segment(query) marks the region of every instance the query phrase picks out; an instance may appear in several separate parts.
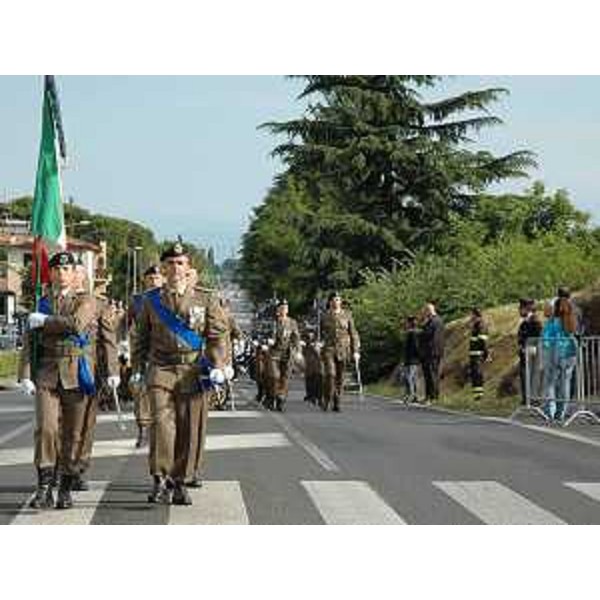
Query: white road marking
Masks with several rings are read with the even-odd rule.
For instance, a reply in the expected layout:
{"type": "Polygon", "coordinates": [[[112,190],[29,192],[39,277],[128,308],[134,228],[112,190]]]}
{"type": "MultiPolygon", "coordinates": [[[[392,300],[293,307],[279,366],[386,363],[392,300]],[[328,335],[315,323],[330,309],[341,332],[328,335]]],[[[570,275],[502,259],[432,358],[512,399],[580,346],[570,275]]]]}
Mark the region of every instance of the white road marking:
{"type": "MultiPolygon", "coordinates": [[[[276,432],[272,433],[207,435],[206,450],[212,451],[285,447],[292,446],[289,440],[283,433],[276,432]]],[[[135,449],[135,438],[122,438],[110,440],[98,440],[94,442],[92,455],[93,459],[134,455],[146,456],[148,452],[147,448],[135,449]]],[[[33,463],[33,447],[25,448],[9,448],[0,450],[0,467],[29,464],[33,463]]]]}
{"type": "MultiPolygon", "coordinates": [[[[261,418],[265,415],[259,411],[248,410],[230,411],[211,411],[209,413],[209,419],[231,419],[240,418],[244,419],[257,418],[261,418]]],[[[100,413],[97,417],[97,423],[114,423],[118,422],[118,415],[115,413],[100,413]]],[[[135,421],[135,417],[133,413],[123,413],[122,418],[123,422],[131,422],[135,421]]]]}
{"type": "Polygon", "coordinates": [[[440,481],[433,484],[485,523],[492,525],[549,525],[566,524],[562,520],[552,513],[541,508],[523,496],[496,481],[440,481]]]}
{"type": "Polygon", "coordinates": [[[249,525],[249,520],[240,485],[238,481],[204,481],[202,489],[188,489],[193,501],[192,506],[180,506],[170,505],[169,510],[169,525],[249,525]]]}
{"type": "Polygon", "coordinates": [[[35,412],[35,410],[33,407],[15,406],[0,406],[0,415],[5,414],[31,414],[35,412]]]}
{"type": "Polygon", "coordinates": [[[29,499],[24,505],[20,512],[11,523],[13,525],[89,525],[91,521],[109,482],[103,481],[92,481],[90,484],[90,491],[79,492],[73,493],[74,503],[73,508],[65,510],[52,509],[42,510],[36,510],[28,508],[29,499]]]}
{"type": "Polygon", "coordinates": [[[22,424],[5,434],[0,437],[0,446],[8,442],[17,437],[23,433],[33,428],[33,421],[29,421],[23,424],[22,424]]]}
{"type": "Polygon", "coordinates": [[[592,482],[565,482],[564,485],[597,501],[600,502],[600,483],[592,482]]]}
{"type": "Polygon", "coordinates": [[[368,484],[358,481],[301,481],[303,486],[313,501],[326,524],[333,525],[401,525],[406,523],[368,484]]]}
{"type": "Polygon", "coordinates": [[[315,444],[307,438],[286,419],[282,415],[273,414],[271,415],[276,421],[286,432],[292,440],[293,440],[300,446],[325,470],[331,472],[338,472],[341,470],[334,461],[323,451],[315,444]]]}
{"type": "Polygon", "coordinates": [[[272,433],[231,434],[207,436],[207,450],[225,450],[246,449],[261,448],[288,447],[292,444],[284,434],[277,432],[272,433]]]}

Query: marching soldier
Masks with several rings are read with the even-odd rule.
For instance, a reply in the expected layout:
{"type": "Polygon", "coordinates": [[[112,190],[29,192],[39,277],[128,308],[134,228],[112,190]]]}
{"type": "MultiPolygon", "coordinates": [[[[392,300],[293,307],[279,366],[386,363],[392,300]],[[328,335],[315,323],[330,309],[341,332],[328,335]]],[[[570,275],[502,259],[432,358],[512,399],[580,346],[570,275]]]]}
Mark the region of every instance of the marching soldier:
{"type": "Polygon", "coordinates": [[[297,322],[288,316],[288,301],[284,299],[278,302],[276,314],[273,326],[273,337],[270,341],[268,367],[267,396],[268,408],[282,412],[286,403],[292,359],[296,357],[299,352],[300,338],[297,322]]]}
{"type": "Polygon", "coordinates": [[[79,454],[85,417],[86,397],[95,394],[93,373],[97,322],[96,300],[86,292],[76,293],[73,289],[75,258],[70,252],[61,252],[54,255],[49,262],[51,271],[52,291],[38,304],[37,311],[29,314],[28,323],[31,334],[26,337],[19,370],[19,379],[24,392],[36,395],[36,422],[34,436],[34,461],[38,477],[37,489],[30,502],[31,508],[49,508],[55,505],[52,484],[57,466],[61,478],[55,508],[66,509],[73,505],[71,491],[73,481],[77,474],[79,454]]]}
{"type": "MultiPolygon", "coordinates": [[[[201,384],[201,364],[203,341],[206,340],[206,350],[210,353],[212,341],[207,335],[211,322],[218,317],[218,302],[199,294],[189,280],[190,258],[184,246],[178,241],[161,255],[166,280],[163,286],[148,293],[143,298],[132,359],[133,381],[142,381],[142,367],[148,363],[145,380],[151,404],[152,424],[150,434],[150,470],[154,485],[148,500],[153,503],[188,505],[192,502],[184,481],[192,476],[195,462],[201,465],[205,444],[200,434],[207,416],[207,391],[201,384]]],[[[222,379],[221,364],[217,363],[210,375],[211,380],[222,379]]]]}
{"type": "Polygon", "coordinates": [[[322,386],[323,372],[320,349],[322,345],[318,342],[317,337],[313,331],[308,331],[306,342],[303,347],[305,386],[306,395],[304,400],[320,406],[322,399],[322,386]]]}
{"type": "MultiPolygon", "coordinates": [[[[120,384],[119,369],[117,355],[116,332],[114,314],[105,298],[96,296],[97,318],[96,359],[96,380],[98,384],[98,390],[104,377],[110,390],[117,390],[120,384]]],[[[98,407],[98,395],[85,396],[85,415],[81,448],[78,460],[78,471],[73,480],[72,487],[73,491],[86,491],[89,487],[85,479],[85,474],[89,469],[91,462],[92,450],[98,407]]],[[[86,293],[87,285],[87,276],[83,265],[79,261],[75,268],[74,282],[74,291],[78,294],[86,293]]]]}
{"type": "Polygon", "coordinates": [[[480,309],[474,308],[471,314],[471,335],[469,347],[469,367],[473,396],[474,401],[480,401],[484,395],[484,380],[483,365],[489,360],[488,339],[489,339],[487,327],[484,322],[482,313],[480,309]]]}
{"type": "Polygon", "coordinates": [[[266,401],[267,381],[266,372],[267,374],[268,354],[268,345],[263,343],[259,340],[253,340],[254,352],[254,361],[253,374],[257,389],[255,400],[259,404],[266,401]]]}
{"type": "Polygon", "coordinates": [[[323,342],[322,356],[324,371],[324,380],[323,399],[320,407],[326,412],[331,404],[334,412],[339,412],[343,386],[343,380],[348,361],[351,357],[357,365],[360,359],[360,339],[350,312],[342,308],[342,297],[337,291],[328,296],[327,310],[324,314],[321,321],[321,338],[323,342]]]}
{"type": "MultiPolygon", "coordinates": [[[[148,442],[148,431],[152,422],[149,397],[146,388],[142,385],[135,385],[130,387],[134,402],[134,413],[138,430],[137,438],[135,444],[135,448],[143,448],[148,442]]],[[[131,344],[135,345],[135,340],[137,324],[138,319],[141,313],[144,294],[154,289],[160,288],[163,284],[163,279],[159,265],[152,265],[146,269],[143,275],[143,280],[144,292],[134,295],[129,310],[129,327],[131,344]]],[[[146,365],[143,365],[144,373],[146,365]]]]}

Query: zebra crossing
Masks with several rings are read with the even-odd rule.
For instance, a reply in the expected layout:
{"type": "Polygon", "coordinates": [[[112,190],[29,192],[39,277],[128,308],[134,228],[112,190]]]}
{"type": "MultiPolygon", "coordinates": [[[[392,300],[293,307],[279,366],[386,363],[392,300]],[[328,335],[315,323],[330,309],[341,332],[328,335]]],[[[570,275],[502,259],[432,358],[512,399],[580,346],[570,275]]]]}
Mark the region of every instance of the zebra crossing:
{"type": "MultiPolygon", "coordinates": [[[[328,525],[395,525],[418,524],[407,520],[367,482],[352,480],[298,481],[298,492],[307,494],[322,523],[328,525]]],[[[566,521],[503,484],[493,481],[432,482],[432,487],[442,491],[450,502],[454,501],[476,517],[481,524],[496,525],[565,525],[566,521]]],[[[193,506],[154,507],[150,510],[164,510],[163,525],[242,525],[270,523],[254,523],[251,518],[252,511],[244,492],[244,483],[236,480],[207,480],[202,488],[190,490],[193,506]]],[[[109,486],[108,481],[91,481],[89,491],[77,492],[75,508],[65,511],[54,510],[36,511],[29,509],[25,500],[10,525],[92,525],[97,509],[110,507],[110,500],[104,500],[109,486]]],[[[578,493],[590,497],[597,502],[600,512],[600,483],[566,482],[562,485],[578,493]]]]}
{"type": "MultiPolygon", "coordinates": [[[[130,426],[128,433],[118,433],[114,424],[119,420],[115,414],[101,414],[98,418],[98,433],[93,452],[96,465],[104,459],[123,458],[120,463],[105,461],[96,480],[90,482],[90,490],[76,493],[74,508],[68,510],[34,511],[28,508],[29,492],[25,488],[16,500],[11,497],[14,507],[2,522],[13,525],[86,525],[108,522],[121,510],[121,520],[130,523],[123,511],[136,514],[135,524],[142,524],[147,517],[151,524],[182,525],[231,525],[272,524],[269,515],[284,514],[291,524],[314,523],[333,525],[392,525],[423,524],[406,489],[381,489],[377,482],[353,477],[307,439],[282,416],[254,410],[249,403],[247,408],[235,411],[211,411],[207,447],[210,465],[226,463],[230,469],[216,468],[201,488],[190,490],[193,506],[153,506],[147,504],[144,459],[148,449],[136,449],[132,436],[134,417],[128,413],[119,418],[130,426]],[[270,475],[266,460],[278,461],[282,451],[289,451],[283,460],[291,460],[293,451],[299,469],[270,475]],[[136,462],[134,477],[119,470],[129,458],[136,462]],[[237,462],[247,456],[254,456],[247,464],[237,462]]],[[[539,497],[513,482],[493,480],[448,480],[425,481],[425,502],[448,508],[447,515],[440,514],[439,523],[475,523],[495,525],[556,525],[569,523],[569,511],[556,506],[546,507],[539,497]]],[[[555,483],[573,502],[586,503],[586,517],[593,523],[600,523],[600,482],[566,480],[555,483]]],[[[15,435],[6,435],[0,451],[0,467],[19,467],[24,470],[32,465],[32,446],[16,445],[15,435]]],[[[22,424],[15,431],[22,441],[30,425],[22,424]]],[[[7,498],[0,495],[0,505],[7,506],[7,498]]]]}

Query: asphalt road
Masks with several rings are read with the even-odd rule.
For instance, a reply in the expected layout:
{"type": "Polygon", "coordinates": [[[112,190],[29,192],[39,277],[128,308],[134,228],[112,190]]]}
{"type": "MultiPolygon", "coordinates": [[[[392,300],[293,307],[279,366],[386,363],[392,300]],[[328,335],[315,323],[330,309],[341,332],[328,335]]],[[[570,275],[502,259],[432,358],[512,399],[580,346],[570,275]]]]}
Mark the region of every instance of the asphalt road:
{"type": "Polygon", "coordinates": [[[35,484],[32,462],[33,400],[11,392],[0,393],[0,524],[58,523],[73,524],[434,524],[600,524],[600,444],[592,439],[587,443],[497,421],[418,408],[369,397],[362,402],[355,396],[346,398],[341,414],[324,413],[302,400],[300,386],[294,385],[285,414],[267,412],[252,401],[253,389],[248,383],[237,385],[238,410],[210,414],[205,487],[193,492],[193,507],[156,507],[145,502],[150,483],[146,468],[145,451],[134,450],[135,425],[129,413],[125,433],[118,428],[113,414],[103,414],[97,428],[91,491],[77,494],[75,510],[32,512],[24,508],[35,484]]]}

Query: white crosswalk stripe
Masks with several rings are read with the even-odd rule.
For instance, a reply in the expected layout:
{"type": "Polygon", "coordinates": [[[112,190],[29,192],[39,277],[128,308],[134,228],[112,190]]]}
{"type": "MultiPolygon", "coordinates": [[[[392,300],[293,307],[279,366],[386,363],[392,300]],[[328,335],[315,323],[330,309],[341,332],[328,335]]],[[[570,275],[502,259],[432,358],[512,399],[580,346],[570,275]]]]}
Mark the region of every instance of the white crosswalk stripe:
{"type": "Polygon", "coordinates": [[[90,483],[90,490],[83,492],[77,492],[73,508],[66,510],[51,509],[38,511],[28,508],[28,504],[29,500],[25,503],[20,512],[11,523],[13,525],[89,525],[108,485],[108,482],[94,481],[90,483]]]}
{"type": "Polygon", "coordinates": [[[497,525],[526,525],[565,524],[562,520],[552,513],[538,506],[523,496],[507,487],[495,481],[440,481],[433,484],[486,524],[497,525]]]}
{"type": "MultiPolygon", "coordinates": [[[[291,446],[291,442],[284,434],[277,432],[270,432],[266,433],[231,434],[217,435],[207,435],[206,450],[211,451],[263,449],[267,448],[286,447],[291,446]]],[[[134,455],[147,456],[148,448],[135,449],[135,438],[121,438],[110,440],[98,440],[94,442],[93,451],[93,459],[134,455]]],[[[33,447],[9,448],[0,450],[0,467],[29,464],[33,463],[33,447]]]]}
{"type": "Polygon", "coordinates": [[[594,482],[565,482],[564,485],[597,501],[600,502],[600,483],[594,482]]]}
{"type": "Polygon", "coordinates": [[[404,520],[366,483],[359,481],[301,481],[304,487],[314,503],[326,524],[335,525],[396,525],[405,524],[404,520]]]}
{"type": "MultiPolygon", "coordinates": [[[[306,492],[312,504],[325,523],[331,525],[399,525],[407,522],[365,481],[305,480],[299,482],[306,492]]],[[[557,516],[535,504],[523,496],[496,481],[445,481],[432,484],[484,523],[497,525],[550,524],[565,524],[557,516]]],[[[237,480],[205,480],[202,489],[188,489],[194,503],[190,506],[168,506],[168,525],[249,525],[251,512],[244,497],[242,483],[237,480]]],[[[17,525],[86,525],[92,522],[96,510],[101,506],[110,506],[112,501],[104,496],[110,482],[104,481],[91,481],[89,491],[75,493],[75,506],[69,510],[49,510],[35,511],[28,508],[28,498],[11,523],[17,525]]],[[[588,482],[565,482],[565,486],[585,495],[600,503],[600,483],[588,482]]],[[[270,502],[268,497],[261,502],[270,502]]]]}
{"type": "MultiPolygon", "coordinates": [[[[209,411],[209,419],[255,419],[264,418],[264,414],[259,411],[249,410],[223,411],[213,410],[215,411],[209,411]]],[[[100,413],[97,418],[97,422],[100,424],[109,423],[115,423],[119,421],[119,416],[114,413],[108,413],[104,414],[100,413]]],[[[135,421],[135,417],[133,413],[123,413],[121,419],[125,422],[131,422],[135,421]]]]}
{"type": "Polygon", "coordinates": [[[249,525],[249,520],[239,481],[205,481],[202,488],[189,490],[193,502],[192,506],[169,506],[169,525],[249,525]]]}

